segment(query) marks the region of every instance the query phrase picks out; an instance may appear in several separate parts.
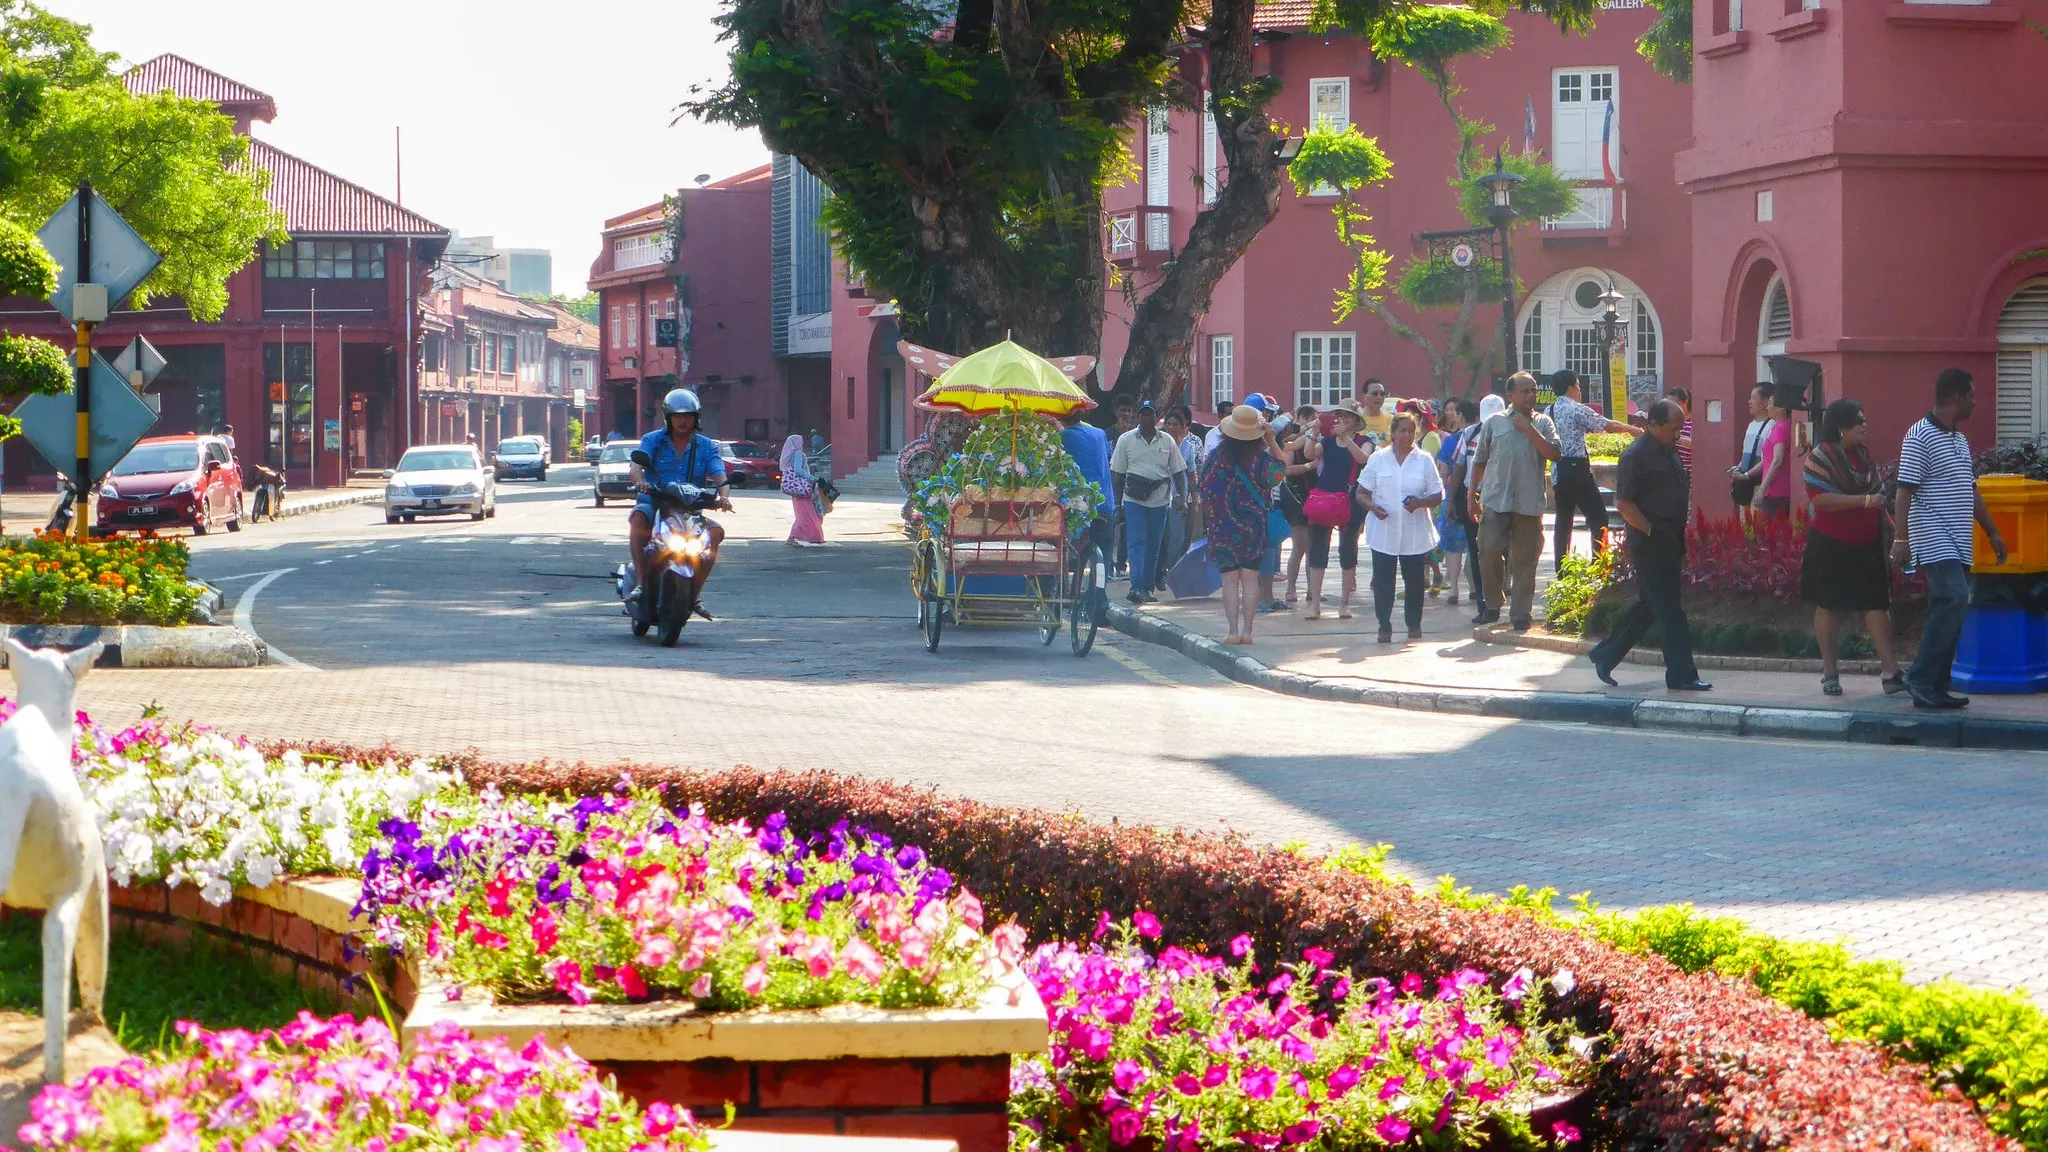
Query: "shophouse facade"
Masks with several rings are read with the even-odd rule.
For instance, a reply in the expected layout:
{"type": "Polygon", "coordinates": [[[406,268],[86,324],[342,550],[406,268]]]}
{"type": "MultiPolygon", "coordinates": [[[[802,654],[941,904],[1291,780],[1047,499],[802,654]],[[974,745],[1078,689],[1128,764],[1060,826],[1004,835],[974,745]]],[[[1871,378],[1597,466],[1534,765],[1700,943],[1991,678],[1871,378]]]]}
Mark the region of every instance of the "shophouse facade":
{"type": "Polygon", "coordinates": [[[437,287],[425,309],[420,386],[429,437],[435,443],[458,443],[473,439],[487,451],[505,437],[537,435],[546,439],[555,460],[564,459],[568,448],[566,432],[573,397],[549,372],[549,343],[561,319],[556,309],[511,295],[492,282],[453,266],[437,271],[437,287]]]}
{"type": "MultiPolygon", "coordinates": [[[[147,390],[161,413],[155,433],[214,432],[233,425],[242,457],[283,469],[296,485],[334,485],[354,472],[386,468],[421,434],[425,419],[416,404],[417,299],[431,288],[429,272],[448,241],[448,230],[362,187],[258,139],[250,139],[248,163],[271,176],[266,199],[282,216],[291,239],[279,248],[264,247],[229,280],[227,310],[216,323],[197,323],[176,299],[159,299],[143,310],[118,309],[95,332],[95,344],[109,356],[140,334],[162,350],[169,364],[147,390]]],[[[133,92],[169,92],[217,104],[246,136],[254,122],[274,120],[276,104],[267,94],[175,55],[163,55],[131,70],[124,79],[133,92]]],[[[69,329],[43,301],[0,302],[7,328],[69,343],[69,329]]],[[[18,439],[5,447],[6,478],[12,485],[55,483],[51,467],[18,439]]]]}

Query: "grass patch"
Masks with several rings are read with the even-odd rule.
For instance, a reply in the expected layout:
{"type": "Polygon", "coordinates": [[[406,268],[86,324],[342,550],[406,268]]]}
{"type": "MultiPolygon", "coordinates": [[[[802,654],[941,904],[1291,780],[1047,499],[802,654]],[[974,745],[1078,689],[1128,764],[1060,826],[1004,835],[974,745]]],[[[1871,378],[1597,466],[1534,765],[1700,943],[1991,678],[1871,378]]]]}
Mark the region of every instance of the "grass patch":
{"type": "MultiPolygon", "coordinates": [[[[124,1048],[136,1052],[162,1050],[175,1040],[172,1024],[186,1018],[210,1028],[268,1029],[288,1023],[303,1008],[325,1017],[343,1008],[330,998],[302,988],[261,963],[200,933],[189,947],[174,947],[151,943],[133,934],[117,932],[110,944],[110,967],[105,1009],[109,1029],[124,1048]]],[[[36,917],[10,911],[0,923],[0,1009],[41,1014],[41,921],[36,917]]]]}

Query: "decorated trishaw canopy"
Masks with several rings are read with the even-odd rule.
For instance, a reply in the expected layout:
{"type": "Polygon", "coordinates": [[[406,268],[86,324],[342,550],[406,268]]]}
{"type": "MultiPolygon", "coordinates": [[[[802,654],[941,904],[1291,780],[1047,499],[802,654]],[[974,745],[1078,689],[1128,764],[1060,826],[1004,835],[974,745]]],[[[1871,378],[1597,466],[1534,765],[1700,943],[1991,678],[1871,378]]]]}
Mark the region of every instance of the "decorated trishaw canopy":
{"type": "Polygon", "coordinates": [[[978,415],[1003,411],[1025,411],[1055,416],[1097,406],[1077,382],[1096,365],[1093,356],[1071,356],[1052,360],[1040,356],[1009,340],[960,359],[903,342],[900,349],[908,366],[937,378],[917,402],[921,407],[978,415]]]}

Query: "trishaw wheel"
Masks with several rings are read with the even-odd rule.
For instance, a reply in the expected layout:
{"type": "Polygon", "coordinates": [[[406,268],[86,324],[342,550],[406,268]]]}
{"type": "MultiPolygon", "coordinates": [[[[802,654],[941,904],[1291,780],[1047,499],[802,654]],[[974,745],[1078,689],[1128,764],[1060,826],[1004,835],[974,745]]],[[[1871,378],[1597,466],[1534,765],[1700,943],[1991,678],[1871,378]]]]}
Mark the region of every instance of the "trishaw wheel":
{"type": "Polygon", "coordinates": [[[920,595],[920,618],[927,650],[934,653],[938,650],[944,621],[943,578],[936,553],[936,545],[931,545],[926,552],[924,581],[920,595]]]}
{"type": "Polygon", "coordinates": [[[1084,552],[1080,563],[1071,578],[1067,611],[1072,651],[1075,657],[1085,657],[1092,649],[1098,628],[1097,617],[1098,602],[1106,597],[1106,574],[1104,557],[1098,546],[1090,544],[1084,552]]]}
{"type": "Polygon", "coordinates": [[[924,607],[924,637],[927,650],[935,653],[939,648],[943,624],[942,604],[935,599],[924,607]]]}

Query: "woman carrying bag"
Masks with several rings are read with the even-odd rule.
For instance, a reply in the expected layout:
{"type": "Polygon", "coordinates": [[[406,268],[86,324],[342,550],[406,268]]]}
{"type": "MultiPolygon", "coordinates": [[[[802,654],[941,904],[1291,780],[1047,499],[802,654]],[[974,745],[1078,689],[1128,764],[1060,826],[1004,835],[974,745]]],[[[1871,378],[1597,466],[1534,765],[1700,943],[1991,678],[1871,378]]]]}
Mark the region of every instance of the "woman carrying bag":
{"type": "Polygon", "coordinates": [[[1889,616],[1891,576],[1887,555],[1886,506],[1883,478],[1867,447],[1867,418],[1859,402],[1844,398],[1830,404],[1823,415],[1821,439],[1805,463],[1804,481],[1814,513],[1808,527],[1800,580],[1802,599],[1815,605],[1815,635],[1823,657],[1823,694],[1840,697],[1838,617],[1861,613],[1881,663],[1881,686],[1887,695],[1906,691],[1906,682],[1898,667],[1889,616]]]}
{"type": "Polygon", "coordinates": [[[1255,409],[1242,405],[1220,420],[1221,447],[1210,455],[1200,481],[1210,557],[1223,577],[1221,592],[1227,625],[1226,645],[1252,644],[1254,623],[1260,604],[1262,566],[1269,553],[1269,515],[1273,510],[1273,492],[1285,472],[1271,433],[1255,409]]]}
{"type": "Polygon", "coordinates": [[[1304,503],[1304,515],[1309,524],[1307,561],[1309,610],[1305,618],[1313,621],[1321,616],[1321,593],[1328,565],[1332,532],[1339,532],[1339,555],[1342,577],[1338,619],[1351,619],[1350,603],[1356,588],[1359,534],[1364,526],[1363,513],[1353,498],[1353,484],[1372,451],[1370,442],[1360,435],[1361,415],[1355,404],[1347,399],[1334,406],[1334,435],[1327,437],[1312,435],[1306,458],[1317,467],[1314,483],[1304,503]]]}
{"type": "Polygon", "coordinates": [[[822,501],[816,480],[811,474],[801,435],[792,434],[786,440],[781,453],[782,491],[791,497],[793,512],[793,525],[786,543],[792,546],[823,545],[822,501]]]}

